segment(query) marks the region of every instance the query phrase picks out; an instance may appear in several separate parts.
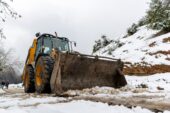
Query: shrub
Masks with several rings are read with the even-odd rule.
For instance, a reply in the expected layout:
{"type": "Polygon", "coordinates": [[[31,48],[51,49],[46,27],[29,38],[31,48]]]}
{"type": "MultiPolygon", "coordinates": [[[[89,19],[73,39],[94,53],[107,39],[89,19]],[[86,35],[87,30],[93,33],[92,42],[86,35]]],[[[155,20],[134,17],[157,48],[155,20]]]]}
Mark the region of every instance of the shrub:
{"type": "Polygon", "coordinates": [[[113,41],[109,39],[108,40],[107,36],[103,35],[102,34],[101,39],[95,41],[95,43],[93,47],[93,53],[94,53],[101,49],[101,48],[105,47],[111,43],[113,41]]]}
{"type": "Polygon", "coordinates": [[[128,35],[130,36],[136,33],[138,31],[137,27],[138,29],[138,25],[134,23],[135,24],[131,24],[133,25],[129,28],[127,30],[128,35]]]}

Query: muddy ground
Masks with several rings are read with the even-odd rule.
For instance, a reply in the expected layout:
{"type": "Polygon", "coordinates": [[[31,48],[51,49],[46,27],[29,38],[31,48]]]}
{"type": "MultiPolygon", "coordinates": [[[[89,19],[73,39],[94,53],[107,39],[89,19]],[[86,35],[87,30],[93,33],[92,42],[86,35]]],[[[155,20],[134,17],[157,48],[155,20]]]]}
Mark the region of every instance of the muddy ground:
{"type": "Polygon", "coordinates": [[[23,88],[4,89],[2,94],[1,92],[0,96],[4,99],[0,99],[0,108],[7,108],[15,106],[25,107],[30,106],[36,106],[43,103],[44,104],[49,104],[64,103],[69,102],[75,100],[85,100],[89,101],[106,103],[109,105],[123,105],[129,108],[140,106],[144,108],[148,109],[154,112],[162,112],[166,110],[170,111],[170,96],[169,98],[170,93],[163,93],[160,91],[152,93],[153,92],[148,92],[145,88],[129,89],[127,88],[117,89],[105,87],[99,88],[100,87],[95,87],[95,88],[80,90],[71,90],[67,92],[60,96],[58,96],[54,94],[35,94],[37,93],[28,94],[24,93],[24,92],[23,88]],[[9,104],[12,103],[9,101],[13,101],[13,104],[9,104]]]}

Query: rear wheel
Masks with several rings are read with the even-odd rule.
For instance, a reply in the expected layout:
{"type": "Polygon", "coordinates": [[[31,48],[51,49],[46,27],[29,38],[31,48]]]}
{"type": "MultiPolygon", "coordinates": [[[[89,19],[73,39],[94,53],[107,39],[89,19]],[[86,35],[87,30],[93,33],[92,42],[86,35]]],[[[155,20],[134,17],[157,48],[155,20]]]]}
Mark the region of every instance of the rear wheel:
{"type": "Polygon", "coordinates": [[[32,66],[28,66],[27,65],[25,74],[24,87],[24,91],[27,93],[31,93],[35,92],[34,78],[34,70],[32,66]]]}
{"type": "Polygon", "coordinates": [[[54,63],[53,59],[49,56],[43,56],[39,57],[39,58],[36,64],[35,71],[35,80],[36,92],[39,93],[50,93],[51,91],[50,84],[50,80],[53,68],[54,63]]]}

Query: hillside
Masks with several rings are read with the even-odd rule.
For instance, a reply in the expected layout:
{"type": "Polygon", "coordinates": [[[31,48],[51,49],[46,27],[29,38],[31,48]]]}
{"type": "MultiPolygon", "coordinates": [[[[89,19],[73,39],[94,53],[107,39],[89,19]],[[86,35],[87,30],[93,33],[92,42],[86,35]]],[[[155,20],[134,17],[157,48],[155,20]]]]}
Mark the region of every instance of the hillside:
{"type": "Polygon", "coordinates": [[[125,37],[121,37],[116,40],[115,40],[110,44],[105,47],[101,48],[100,50],[95,53],[95,55],[98,55],[112,57],[120,59],[124,61],[125,63],[124,73],[127,74],[150,74],[166,72],[170,72],[170,33],[166,33],[164,34],[157,30],[153,30],[149,29],[145,26],[143,26],[137,29],[139,30],[134,34],[130,36],[125,37]]]}

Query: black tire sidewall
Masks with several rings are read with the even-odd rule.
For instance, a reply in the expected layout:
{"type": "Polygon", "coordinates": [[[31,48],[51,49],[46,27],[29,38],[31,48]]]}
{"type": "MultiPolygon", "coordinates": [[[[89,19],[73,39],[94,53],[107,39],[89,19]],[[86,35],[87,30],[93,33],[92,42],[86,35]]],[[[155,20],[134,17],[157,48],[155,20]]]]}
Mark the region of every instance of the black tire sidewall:
{"type": "MultiPolygon", "coordinates": [[[[34,70],[32,66],[27,66],[26,69],[26,73],[28,73],[28,75],[25,75],[28,76],[28,82],[27,80],[28,84],[28,86],[27,88],[24,84],[24,89],[25,93],[31,93],[35,92],[34,78],[34,70]]],[[[25,76],[25,81],[26,81],[26,77],[25,76]]]]}
{"type": "MultiPolygon", "coordinates": [[[[37,66],[39,65],[43,66],[40,68],[44,68],[42,70],[42,75],[41,77],[42,83],[39,87],[36,83],[36,79],[35,81],[36,91],[38,93],[51,93],[50,82],[52,72],[53,64],[54,64],[52,58],[49,56],[41,56],[37,61],[35,68],[35,71],[36,71],[37,66]]],[[[36,72],[35,72],[35,76],[36,76],[36,72]]]]}

